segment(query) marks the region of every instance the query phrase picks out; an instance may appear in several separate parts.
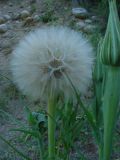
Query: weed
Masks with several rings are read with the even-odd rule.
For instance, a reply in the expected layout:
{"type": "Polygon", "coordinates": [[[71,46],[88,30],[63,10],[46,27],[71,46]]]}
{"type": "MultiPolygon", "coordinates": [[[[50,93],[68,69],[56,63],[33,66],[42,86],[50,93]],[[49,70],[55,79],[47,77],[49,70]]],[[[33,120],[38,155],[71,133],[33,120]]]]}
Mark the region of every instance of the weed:
{"type": "Polygon", "coordinates": [[[54,16],[54,11],[53,10],[49,10],[43,14],[40,18],[41,21],[45,23],[47,23],[51,21],[54,21],[58,18],[54,16]]]}

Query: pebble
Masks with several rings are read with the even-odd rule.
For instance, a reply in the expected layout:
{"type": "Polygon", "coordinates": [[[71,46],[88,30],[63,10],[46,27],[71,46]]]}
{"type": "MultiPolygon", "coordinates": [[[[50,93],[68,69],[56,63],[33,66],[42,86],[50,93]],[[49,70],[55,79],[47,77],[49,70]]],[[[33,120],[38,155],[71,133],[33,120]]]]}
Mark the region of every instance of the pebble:
{"type": "Polygon", "coordinates": [[[77,18],[86,19],[88,16],[88,11],[84,8],[80,8],[82,7],[78,8],[73,8],[72,10],[72,14],[77,18]]]}
{"type": "Polygon", "coordinates": [[[87,19],[86,18],[85,23],[90,24],[92,23],[92,20],[91,19],[87,19]]]}
{"type": "Polygon", "coordinates": [[[7,30],[8,29],[6,24],[1,24],[0,27],[0,33],[5,33],[7,30]]]}
{"type": "Polygon", "coordinates": [[[16,24],[20,24],[20,21],[18,20],[15,21],[16,24]]]}
{"type": "Polygon", "coordinates": [[[5,19],[2,17],[0,17],[0,24],[1,24],[5,23],[5,19]]]}
{"type": "Polygon", "coordinates": [[[6,21],[7,19],[7,21],[11,19],[11,16],[7,15],[5,15],[3,16],[6,21]]]}
{"type": "Polygon", "coordinates": [[[32,25],[34,22],[33,18],[31,17],[27,17],[24,22],[23,25],[24,26],[32,25]]]}
{"type": "Polygon", "coordinates": [[[26,10],[24,10],[20,13],[20,17],[23,19],[25,19],[25,18],[30,16],[30,12],[26,10]]]}
{"type": "Polygon", "coordinates": [[[35,15],[33,18],[34,21],[37,22],[41,19],[40,18],[38,15],[35,15]]]}
{"type": "Polygon", "coordinates": [[[87,24],[83,21],[80,21],[76,23],[76,28],[79,29],[83,29],[86,25],[87,24]]]}

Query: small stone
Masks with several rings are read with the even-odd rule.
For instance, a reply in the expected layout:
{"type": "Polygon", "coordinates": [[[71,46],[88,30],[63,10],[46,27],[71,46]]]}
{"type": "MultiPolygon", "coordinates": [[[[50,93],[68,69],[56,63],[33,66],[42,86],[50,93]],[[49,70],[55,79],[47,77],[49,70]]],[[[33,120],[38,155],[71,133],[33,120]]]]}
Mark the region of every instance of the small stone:
{"type": "Polygon", "coordinates": [[[91,19],[87,19],[86,18],[85,23],[90,24],[92,23],[92,20],[91,19]]]}
{"type": "Polygon", "coordinates": [[[24,26],[33,25],[34,23],[34,21],[32,17],[27,17],[24,22],[23,25],[24,26]]]}
{"type": "Polygon", "coordinates": [[[85,19],[88,17],[88,11],[84,8],[73,8],[72,10],[72,14],[76,17],[78,18],[85,19]]]}
{"type": "Polygon", "coordinates": [[[1,24],[5,23],[5,19],[2,17],[0,17],[0,24],[1,24]]]}
{"type": "Polygon", "coordinates": [[[83,29],[86,25],[87,24],[83,21],[80,21],[76,23],[76,28],[79,29],[83,29]]]}
{"type": "Polygon", "coordinates": [[[40,18],[38,15],[35,15],[33,18],[34,21],[37,22],[41,19],[40,18]]]}
{"type": "Polygon", "coordinates": [[[96,26],[92,25],[86,25],[86,27],[84,27],[84,31],[87,33],[94,33],[96,29],[96,26]]]}
{"type": "Polygon", "coordinates": [[[20,24],[20,21],[18,20],[15,21],[16,24],[20,24]]]}
{"type": "Polygon", "coordinates": [[[5,15],[3,16],[6,21],[7,19],[7,21],[11,19],[12,18],[8,15],[5,15]]]}
{"type": "Polygon", "coordinates": [[[27,17],[31,16],[30,15],[29,11],[25,10],[23,10],[20,14],[21,18],[24,19],[27,17]]]}
{"type": "Polygon", "coordinates": [[[7,30],[8,29],[6,24],[1,24],[0,27],[0,33],[5,33],[7,30]]]}

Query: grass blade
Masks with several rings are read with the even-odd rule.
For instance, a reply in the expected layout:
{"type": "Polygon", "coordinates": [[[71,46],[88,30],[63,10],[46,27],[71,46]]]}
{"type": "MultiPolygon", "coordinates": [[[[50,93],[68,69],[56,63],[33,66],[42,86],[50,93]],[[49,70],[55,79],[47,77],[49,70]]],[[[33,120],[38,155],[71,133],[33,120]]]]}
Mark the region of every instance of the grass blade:
{"type": "Polygon", "coordinates": [[[9,131],[15,131],[22,132],[26,134],[30,134],[32,136],[36,138],[40,138],[40,136],[39,132],[35,131],[33,131],[22,129],[12,129],[9,131]]]}

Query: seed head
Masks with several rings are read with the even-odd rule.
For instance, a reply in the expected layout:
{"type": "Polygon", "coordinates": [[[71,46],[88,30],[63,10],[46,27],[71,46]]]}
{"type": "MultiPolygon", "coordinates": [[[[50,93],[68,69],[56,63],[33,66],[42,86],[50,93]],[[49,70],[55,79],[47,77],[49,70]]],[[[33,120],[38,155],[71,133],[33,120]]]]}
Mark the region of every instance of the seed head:
{"type": "Polygon", "coordinates": [[[93,52],[92,48],[88,41],[79,33],[65,27],[45,27],[47,28],[42,28],[28,34],[20,43],[13,52],[12,57],[11,64],[11,68],[13,75],[14,81],[18,86],[25,94],[30,95],[35,99],[41,98],[44,99],[48,98],[50,91],[54,92],[56,95],[63,94],[66,99],[73,98],[74,96],[74,92],[70,83],[66,75],[68,75],[71,80],[76,88],[82,95],[86,90],[90,83],[92,72],[93,56],[92,52],[93,52]]]}

